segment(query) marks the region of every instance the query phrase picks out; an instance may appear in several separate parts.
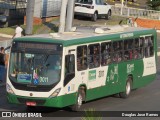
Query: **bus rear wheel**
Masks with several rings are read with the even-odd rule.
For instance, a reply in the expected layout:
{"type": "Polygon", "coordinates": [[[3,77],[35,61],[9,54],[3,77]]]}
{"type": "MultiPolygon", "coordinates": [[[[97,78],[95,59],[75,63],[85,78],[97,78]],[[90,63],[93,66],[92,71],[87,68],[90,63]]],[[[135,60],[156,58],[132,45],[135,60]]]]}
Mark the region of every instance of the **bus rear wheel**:
{"type": "Polygon", "coordinates": [[[85,93],[84,90],[79,90],[78,95],[77,93],[76,103],[71,107],[72,111],[80,111],[81,109],[82,104],[85,98],[83,97],[85,97],[85,93]]]}
{"type": "Polygon", "coordinates": [[[121,98],[128,98],[131,92],[132,84],[132,79],[130,78],[129,77],[126,83],[125,90],[126,91],[119,93],[121,94],[119,94],[121,98]]]}

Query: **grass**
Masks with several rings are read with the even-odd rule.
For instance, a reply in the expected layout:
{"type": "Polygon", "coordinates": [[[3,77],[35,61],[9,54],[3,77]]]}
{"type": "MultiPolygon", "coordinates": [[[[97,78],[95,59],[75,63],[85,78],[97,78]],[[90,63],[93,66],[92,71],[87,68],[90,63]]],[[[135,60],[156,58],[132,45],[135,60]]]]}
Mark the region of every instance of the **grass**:
{"type": "Polygon", "coordinates": [[[90,108],[87,110],[85,110],[85,116],[80,119],[82,120],[102,120],[102,116],[98,114],[94,108],[90,108]]]}
{"type": "Polygon", "coordinates": [[[11,27],[7,27],[9,28],[0,28],[0,33],[6,34],[9,35],[13,35],[15,33],[15,29],[11,27]]]}
{"type": "MultiPolygon", "coordinates": [[[[89,26],[98,25],[96,26],[101,25],[118,25],[119,23],[124,24],[126,24],[126,17],[118,16],[112,16],[110,20],[107,20],[103,18],[100,19],[95,22],[91,21],[90,18],[86,18],[74,19],[73,22],[73,26],[89,26]]],[[[39,25],[34,25],[33,28],[33,34],[40,34],[53,32],[57,32],[58,30],[59,22],[59,18],[56,18],[56,19],[50,22],[39,25]]],[[[11,27],[5,28],[0,28],[0,33],[9,35],[13,35],[15,32],[15,26],[11,27]]],[[[21,27],[25,30],[26,26],[27,25],[22,25],[21,27]]],[[[23,31],[24,34],[26,32],[24,31],[23,31]]]]}
{"type": "MultiPolygon", "coordinates": [[[[15,31],[15,27],[16,28],[14,25],[13,27],[1,28],[0,29],[0,33],[10,35],[14,35],[15,31]]],[[[42,25],[34,25],[33,28],[33,34],[37,34],[37,31],[41,28],[43,27],[43,23],[42,25]]],[[[21,26],[25,31],[26,26],[27,25],[23,25],[21,26]]]]}

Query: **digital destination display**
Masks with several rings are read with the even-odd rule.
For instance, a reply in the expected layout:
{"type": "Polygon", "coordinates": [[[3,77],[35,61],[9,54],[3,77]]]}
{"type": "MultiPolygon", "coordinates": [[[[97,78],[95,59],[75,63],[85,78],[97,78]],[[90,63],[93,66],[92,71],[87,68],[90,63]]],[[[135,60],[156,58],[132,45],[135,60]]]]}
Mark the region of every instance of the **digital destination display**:
{"type": "Polygon", "coordinates": [[[51,44],[46,43],[48,44],[44,43],[40,43],[28,42],[17,42],[13,43],[12,51],[13,50],[24,50],[22,49],[26,50],[28,49],[32,50],[30,49],[34,50],[32,49],[37,50],[43,50],[58,51],[62,51],[62,45],[61,44],[57,44],[49,43],[51,44]]]}

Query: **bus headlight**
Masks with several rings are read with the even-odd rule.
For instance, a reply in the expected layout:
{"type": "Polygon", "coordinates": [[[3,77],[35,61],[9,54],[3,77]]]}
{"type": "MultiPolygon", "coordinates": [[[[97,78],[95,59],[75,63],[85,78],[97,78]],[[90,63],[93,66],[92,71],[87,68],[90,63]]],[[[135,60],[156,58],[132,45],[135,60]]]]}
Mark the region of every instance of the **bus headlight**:
{"type": "Polygon", "coordinates": [[[14,94],[14,93],[12,89],[9,84],[6,84],[6,89],[8,93],[14,94]]]}
{"type": "Polygon", "coordinates": [[[50,96],[50,99],[52,97],[56,97],[59,93],[61,89],[62,88],[59,88],[55,90],[50,96]]]}

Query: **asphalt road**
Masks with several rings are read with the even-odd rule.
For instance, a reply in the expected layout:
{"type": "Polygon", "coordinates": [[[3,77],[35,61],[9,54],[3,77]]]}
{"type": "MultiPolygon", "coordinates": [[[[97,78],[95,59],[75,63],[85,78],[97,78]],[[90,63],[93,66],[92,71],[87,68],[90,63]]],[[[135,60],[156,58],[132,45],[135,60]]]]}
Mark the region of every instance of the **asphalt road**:
{"type": "MultiPolygon", "coordinates": [[[[157,73],[157,79],[153,82],[147,86],[133,91],[128,99],[123,99],[111,96],[96,100],[85,103],[83,106],[84,109],[93,108],[97,111],[160,111],[160,67],[160,62],[158,59],[158,64],[157,68],[158,72],[157,73]]],[[[0,111],[19,111],[24,112],[26,111],[26,107],[22,105],[13,105],[8,103],[7,100],[6,95],[5,86],[0,86],[0,111]]],[[[75,112],[71,113],[68,108],[61,109],[47,108],[39,108],[35,110],[32,111],[35,112],[41,112],[45,114],[47,116],[51,116],[55,114],[59,114],[62,116],[65,114],[71,114],[74,116],[75,112]]],[[[129,118],[122,118],[124,117],[116,118],[112,117],[112,118],[107,117],[102,119],[113,120],[117,120],[115,119],[122,120],[126,120],[129,118]]],[[[159,117],[149,118],[151,117],[145,118],[142,117],[139,119],[144,120],[159,120],[159,117]]],[[[81,118],[77,117],[68,117],[64,120],[78,120],[81,118]]],[[[158,35],[158,45],[160,48],[160,32],[158,35]]],[[[63,120],[64,118],[57,117],[59,118],[54,118],[55,119],[61,119],[63,120]]],[[[47,117],[47,119],[53,119],[53,118],[51,118],[47,117]]],[[[31,120],[35,118],[30,118],[31,120]]],[[[42,118],[42,119],[46,119],[46,118],[42,118]]],[[[160,59],[160,57],[157,58],[160,59]]],[[[4,119],[2,118],[0,118],[0,119],[4,119]]],[[[13,118],[16,119],[18,118],[13,118]]]]}

